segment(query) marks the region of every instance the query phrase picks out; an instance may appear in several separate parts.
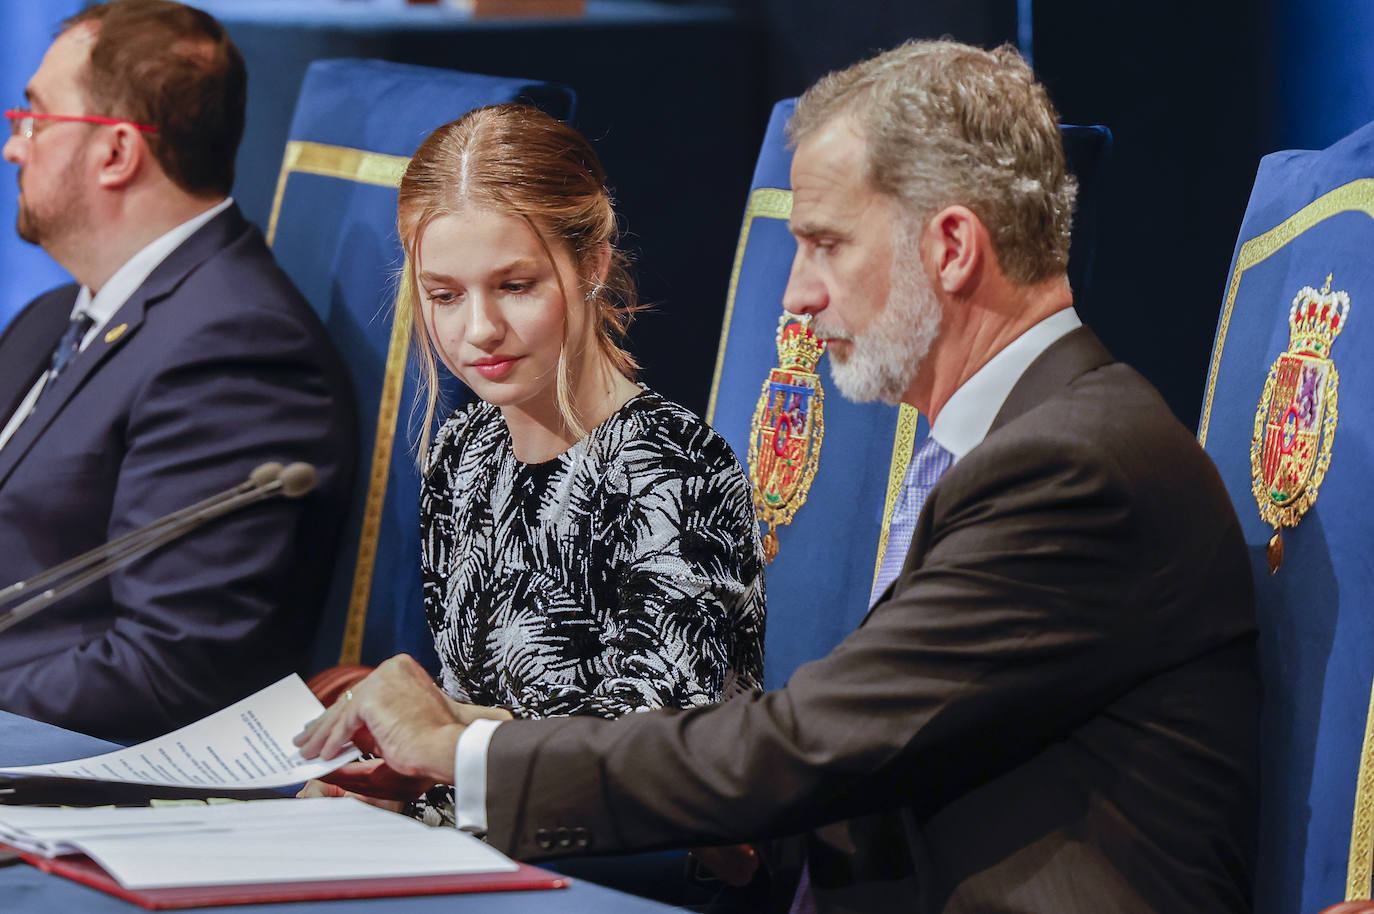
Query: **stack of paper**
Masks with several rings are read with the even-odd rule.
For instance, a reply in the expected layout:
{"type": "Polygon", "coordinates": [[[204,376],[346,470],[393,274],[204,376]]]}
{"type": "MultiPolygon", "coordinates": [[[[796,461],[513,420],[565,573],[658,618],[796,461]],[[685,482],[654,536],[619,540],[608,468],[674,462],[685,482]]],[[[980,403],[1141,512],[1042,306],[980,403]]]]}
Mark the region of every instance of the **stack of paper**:
{"type": "Polygon", "coordinates": [[[43,765],[0,768],[0,778],[43,778],[194,789],[205,792],[227,794],[237,791],[285,787],[330,773],[360,755],[354,748],[332,759],[305,761],[291,739],[325,709],[297,675],[293,674],[249,697],[188,726],[136,746],[86,759],[43,765]]]}
{"type": "MultiPolygon", "coordinates": [[[[346,797],[304,800],[270,799],[207,805],[91,809],[0,806],[0,850],[13,846],[33,865],[152,908],[161,908],[459,892],[563,888],[568,879],[513,861],[464,832],[434,828],[346,797]]],[[[146,796],[280,796],[276,789],[320,776],[359,756],[353,749],[329,761],[304,761],[291,738],[324,709],[297,676],[291,676],[224,710],[161,738],[89,759],[0,770],[0,801],[78,803],[73,798],[146,796]]]]}
{"type": "Polygon", "coordinates": [[[0,842],[43,857],[83,852],[124,886],[133,889],[503,872],[515,871],[518,865],[473,837],[453,829],[428,827],[414,820],[347,798],[321,798],[305,800],[284,799],[189,807],[100,809],[0,808],[0,842]]]}

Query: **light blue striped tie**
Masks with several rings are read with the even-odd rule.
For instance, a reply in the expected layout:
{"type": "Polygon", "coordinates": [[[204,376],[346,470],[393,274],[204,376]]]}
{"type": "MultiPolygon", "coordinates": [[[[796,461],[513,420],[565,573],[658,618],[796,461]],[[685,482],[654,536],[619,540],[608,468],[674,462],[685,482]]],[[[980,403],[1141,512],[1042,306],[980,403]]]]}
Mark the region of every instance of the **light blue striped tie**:
{"type": "Polygon", "coordinates": [[[875,580],[870,598],[870,607],[875,603],[887,587],[898,575],[904,563],[920,512],[931,489],[952,463],[953,455],[932,437],[928,437],[910,461],[890,520],[889,533],[882,563],[875,580]]]}

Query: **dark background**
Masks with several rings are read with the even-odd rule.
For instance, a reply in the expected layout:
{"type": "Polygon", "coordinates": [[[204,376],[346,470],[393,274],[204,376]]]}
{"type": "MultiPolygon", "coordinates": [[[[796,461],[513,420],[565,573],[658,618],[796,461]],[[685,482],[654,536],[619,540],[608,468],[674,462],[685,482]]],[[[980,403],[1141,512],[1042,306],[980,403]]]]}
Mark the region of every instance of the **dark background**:
{"type": "MultiPolygon", "coordinates": [[[[563,82],[579,92],[578,126],[598,144],[618,197],[645,298],[657,305],[638,322],[633,338],[651,384],[700,412],[705,405],[737,231],[758,142],[773,101],[798,93],[821,74],[909,38],[948,36],[988,47],[1009,40],[1026,52],[1068,123],[1107,124],[1116,137],[1112,157],[1101,177],[1093,284],[1077,303],[1081,314],[1116,354],[1150,376],[1186,425],[1195,425],[1219,305],[1248,192],[1260,155],[1280,148],[1325,146],[1374,116],[1374,6],[1346,0],[1155,0],[1149,3],[1091,3],[1050,0],[736,0],[657,2],[591,0],[582,20],[476,22],[437,7],[407,7],[398,0],[206,0],[201,4],[225,21],[250,62],[250,112],[236,195],[251,219],[265,223],[295,93],[308,60],[323,56],[363,56],[563,82]]],[[[49,0],[0,14],[0,50],[13,50],[5,69],[16,99],[59,18],[80,2],[49,0]]],[[[0,322],[60,276],[39,255],[0,238],[0,266],[10,278],[0,308],[0,322]]],[[[13,211],[12,184],[4,180],[0,203],[13,211]]]]}
{"type": "MultiPolygon", "coordinates": [[[[1080,313],[1118,357],[1132,364],[1154,381],[1184,424],[1196,426],[1213,334],[1238,228],[1259,157],[1275,148],[1286,123],[1274,93],[1276,55],[1270,44],[1276,17],[1268,0],[1251,3],[1163,0],[1147,3],[1095,3],[1003,0],[887,3],[880,0],[741,0],[740,7],[760,19],[768,39],[767,90],[774,98],[797,94],[822,74],[910,37],[950,37],[987,47],[1008,41],[1027,51],[1066,123],[1108,125],[1115,136],[1112,154],[1100,178],[1093,284],[1076,303],[1080,313]],[[1017,27],[1029,6],[1031,23],[1029,47],[1017,27]]],[[[1317,138],[1301,129],[1289,129],[1285,138],[1292,143],[1335,141],[1342,133],[1317,138]]],[[[1374,115],[1366,100],[1351,127],[1374,115]]],[[[1288,11],[1290,20],[1306,21],[1297,9],[1288,11]]]]}

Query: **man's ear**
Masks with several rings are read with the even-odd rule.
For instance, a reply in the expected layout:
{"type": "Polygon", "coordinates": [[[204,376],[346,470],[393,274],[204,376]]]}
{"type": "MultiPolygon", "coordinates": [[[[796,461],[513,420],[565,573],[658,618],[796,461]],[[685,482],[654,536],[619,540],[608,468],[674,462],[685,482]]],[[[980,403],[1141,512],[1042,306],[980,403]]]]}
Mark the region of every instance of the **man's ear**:
{"type": "Polygon", "coordinates": [[[141,132],[130,124],[122,123],[111,126],[108,130],[102,131],[101,138],[95,145],[95,154],[99,156],[97,167],[98,180],[102,188],[115,189],[127,186],[136,178],[151,153],[141,132]]]}
{"type": "Polygon", "coordinates": [[[951,205],[939,211],[927,222],[924,247],[928,250],[935,283],[945,292],[956,295],[966,291],[977,279],[983,264],[986,250],[990,244],[990,236],[978,216],[970,209],[961,205],[951,205]]]}

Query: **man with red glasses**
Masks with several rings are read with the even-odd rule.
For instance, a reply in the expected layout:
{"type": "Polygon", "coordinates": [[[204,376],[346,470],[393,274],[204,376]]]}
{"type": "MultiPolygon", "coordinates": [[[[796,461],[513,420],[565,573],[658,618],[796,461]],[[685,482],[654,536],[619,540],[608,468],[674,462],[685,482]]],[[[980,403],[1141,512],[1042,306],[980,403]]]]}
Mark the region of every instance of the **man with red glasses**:
{"type": "Polygon", "coordinates": [[[327,585],[332,546],[350,483],[355,442],[349,384],[320,323],[228,196],[244,117],[245,77],[242,59],[218,22],[207,14],[168,0],[123,0],[86,10],[66,22],[25,89],[25,107],[4,112],[12,127],[3,157],[19,167],[19,236],[41,246],[77,280],[34,300],[0,336],[0,585],[16,582],[163,515],[241,482],[262,462],[308,460],[320,470],[320,486],[302,501],[266,501],[150,554],[0,634],[0,708],[112,739],[134,740],[170,730],[249,692],[296,666],[327,585]]]}

